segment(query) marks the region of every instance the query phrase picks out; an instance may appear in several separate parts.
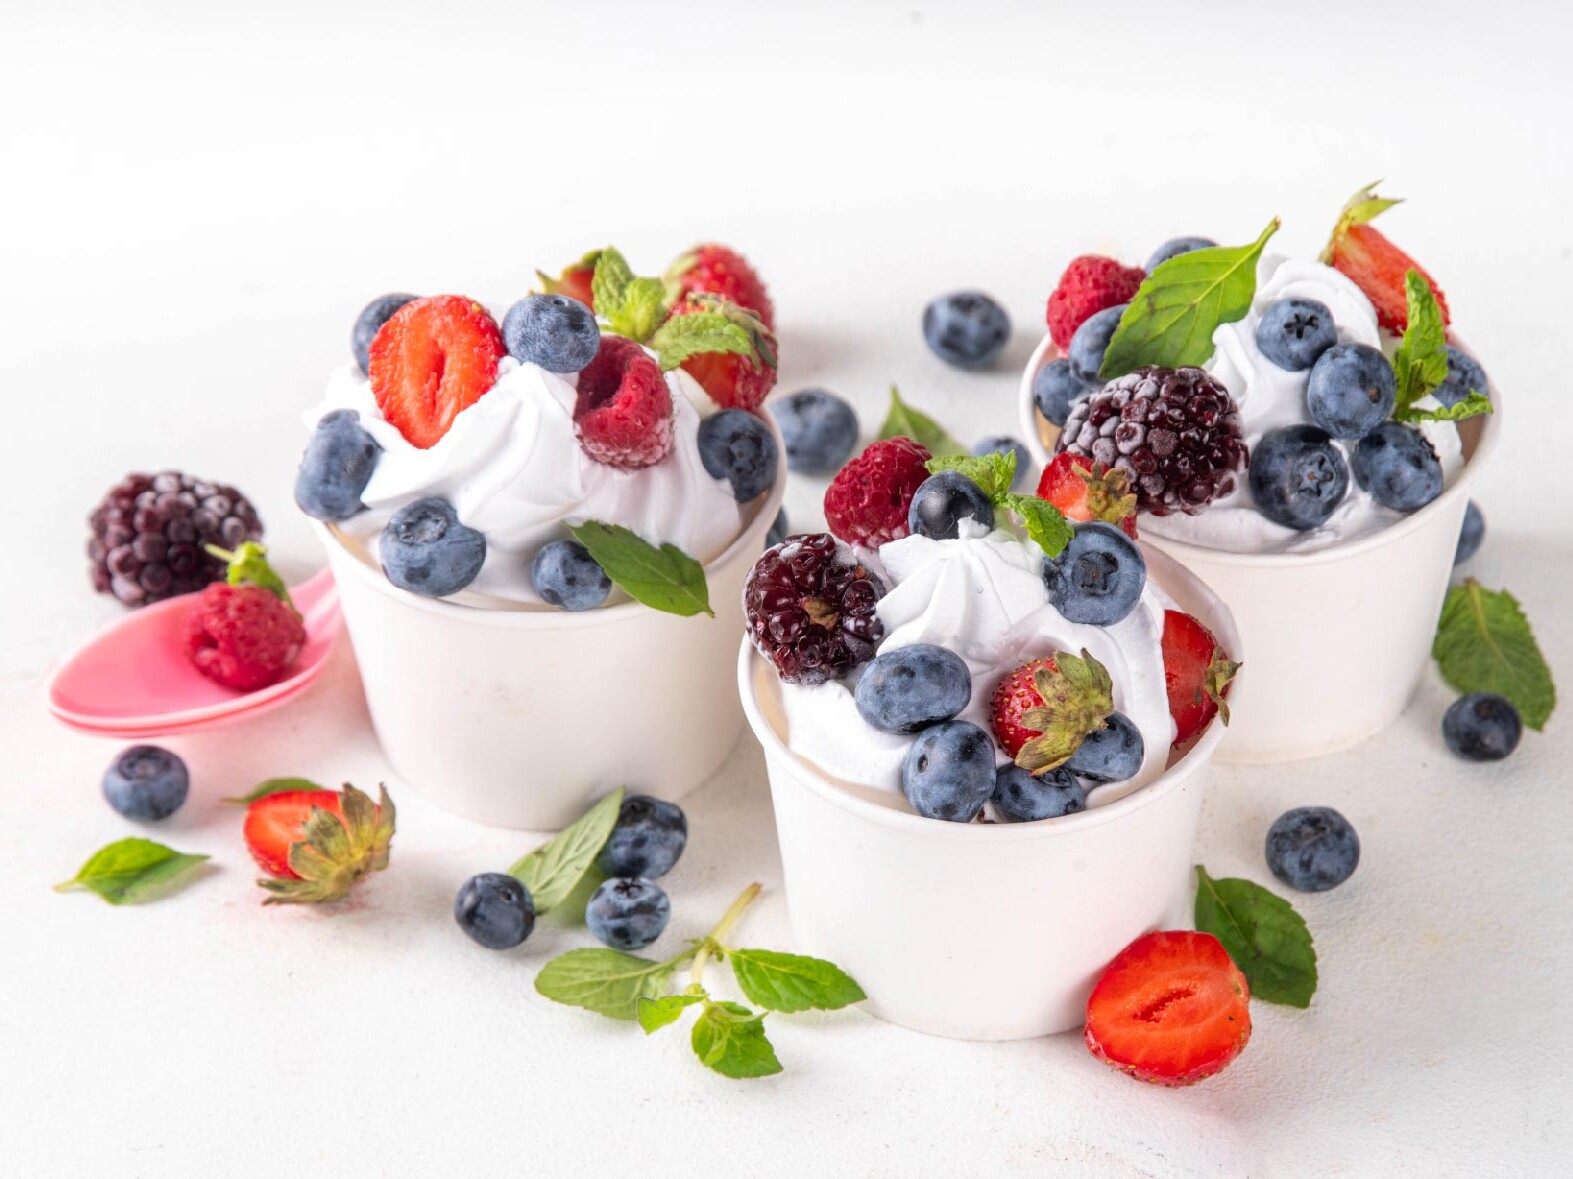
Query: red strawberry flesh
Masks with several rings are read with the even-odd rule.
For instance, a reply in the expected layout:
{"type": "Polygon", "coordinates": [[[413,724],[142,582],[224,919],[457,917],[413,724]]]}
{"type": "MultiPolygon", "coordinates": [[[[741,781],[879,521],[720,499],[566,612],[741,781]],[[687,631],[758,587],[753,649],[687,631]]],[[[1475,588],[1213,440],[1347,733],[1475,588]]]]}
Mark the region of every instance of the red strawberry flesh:
{"type": "Polygon", "coordinates": [[[445,295],[413,300],[402,307],[380,328],[369,349],[368,371],[372,392],[383,415],[413,447],[429,449],[442,439],[459,413],[483,396],[495,384],[498,364],[507,351],[497,324],[481,305],[463,296],[445,295]]]}
{"type": "Polygon", "coordinates": [[[304,827],[314,807],[324,809],[335,815],[342,816],[340,798],[336,791],[316,791],[291,791],[270,795],[250,804],[245,817],[243,833],[250,854],[261,869],[269,875],[277,878],[298,879],[298,874],[289,867],[289,847],[304,840],[304,827]]]}

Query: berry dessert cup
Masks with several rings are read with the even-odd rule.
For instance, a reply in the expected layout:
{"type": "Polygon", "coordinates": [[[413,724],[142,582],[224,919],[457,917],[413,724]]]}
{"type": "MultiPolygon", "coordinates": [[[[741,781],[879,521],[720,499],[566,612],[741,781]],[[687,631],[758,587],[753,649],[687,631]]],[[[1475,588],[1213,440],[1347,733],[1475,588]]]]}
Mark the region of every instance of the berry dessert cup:
{"type": "MultiPolygon", "coordinates": [[[[1138,498],[1140,537],[1181,562],[1228,602],[1250,654],[1248,685],[1231,700],[1235,719],[1219,750],[1224,762],[1269,763],[1317,756],[1350,747],[1382,730],[1404,711],[1426,667],[1473,480],[1496,444],[1502,400],[1473,356],[1448,331],[1446,301],[1427,274],[1367,222],[1392,203],[1365,190],[1348,204],[1320,261],[1288,258],[1263,250],[1276,222],[1251,246],[1221,249],[1195,238],[1179,253],[1158,257],[1138,288],[1064,284],[1050,305],[1051,330],[1029,362],[1020,389],[1022,424],[1032,454],[1052,467],[1071,456],[1123,472],[1138,498]],[[1175,316],[1174,292],[1186,283],[1219,283],[1226,272],[1255,278],[1226,291],[1213,321],[1193,312],[1183,325],[1203,346],[1180,346],[1152,328],[1155,308],[1175,316]]],[[[1122,281],[1127,271],[1104,259],[1122,281]]]]}
{"type": "MultiPolygon", "coordinates": [[[[527,829],[561,828],[607,791],[625,783],[668,799],[678,797],[718,769],[743,728],[729,674],[743,581],[779,509],[786,477],[779,434],[758,408],[774,379],[774,341],[763,315],[774,314],[757,281],[741,290],[762,307],[756,312],[703,288],[705,246],[666,281],[634,277],[616,250],[601,251],[547,286],[567,286],[595,306],[554,291],[521,299],[499,318],[467,298],[390,296],[368,305],[355,334],[357,361],[333,373],[297,478],[296,501],[315,520],[336,580],[374,728],[392,768],[437,805],[488,824],[527,829]]],[[[734,288],[740,257],[724,270],[734,288]]]]}

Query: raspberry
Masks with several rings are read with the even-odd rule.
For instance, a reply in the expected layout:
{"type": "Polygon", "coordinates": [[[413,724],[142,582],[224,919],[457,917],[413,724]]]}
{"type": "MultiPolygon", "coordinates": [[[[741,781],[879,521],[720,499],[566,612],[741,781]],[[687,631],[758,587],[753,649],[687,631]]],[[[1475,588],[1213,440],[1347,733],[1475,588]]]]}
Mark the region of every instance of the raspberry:
{"type": "Polygon", "coordinates": [[[673,405],[666,381],[655,361],[635,341],[603,334],[598,354],[579,374],[574,418],[580,446],[592,460],[623,469],[645,468],[662,460],[673,446],[673,405]]]}
{"type": "Polygon", "coordinates": [[[1017,667],[1002,679],[994,692],[991,703],[991,725],[996,739],[1006,754],[1014,760],[1026,742],[1040,735],[1040,729],[1023,726],[1021,721],[1022,715],[1030,709],[1042,707],[1044,702],[1034,683],[1038,669],[1055,670],[1056,664],[1052,658],[1042,658],[1017,667]]]}
{"type": "Polygon", "coordinates": [[[745,584],[743,598],[749,634],[757,649],[775,664],[784,683],[818,684],[839,676],[872,657],[884,631],[874,607],[886,591],[880,579],[826,533],[795,536],[769,550],[753,566],[745,584]]]}
{"type": "Polygon", "coordinates": [[[1226,389],[1203,369],[1191,367],[1173,369],[1146,367],[1110,382],[1102,391],[1083,398],[1073,406],[1059,438],[1058,449],[1131,472],[1140,510],[1161,516],[1180,511],[1190,515],[1235,488],[1237,474],[1248,462],[1238,407],[1226,389]]]}
{"type": "Polygon", "coordinates": [[[918,487],[930,476],[926,464],[932,456],[926,448],[904,435],[874,442],[836,474],[824,496],[824,510],[830,531],[844,542],[871,547],[909,535],[908,516],[911,501],[918,487]]]}
{"type": "Polygon", "coordinates": [[[256,585],[233,586],[221,583],[208,586],[194,602],[185,618],[184,636],[187,653],[199,671],[219,683],[245,692],[265,687],[284,677],[297,659],[306,638],[305,626],[291,607],[272,593],[256,585]]]}
{"type": "Polygon", "coordinates": [[[208,543],[228,550],[262,538],[263,527],[251,503],[235,488],[198,479],[175,470],[153,474],[131,473],[108,492],[89,518],[91,537],[87,548],[92,582],[98,593],[110,593],[125,605],[135,607],[195,591],[225,576],[226,562],[204,551],[208,543]]]}
{"type": "Polygon", "coordinates": [[[1125,267],[1114,259],[1097,255],[1083,255],[1072,259],[1047,302],[1046,319],[1053,342],[1063,351],[1067,349],[1077,328],[1094,313],[1131,301],[1146,275],[1140,267],[1125,267]]]}

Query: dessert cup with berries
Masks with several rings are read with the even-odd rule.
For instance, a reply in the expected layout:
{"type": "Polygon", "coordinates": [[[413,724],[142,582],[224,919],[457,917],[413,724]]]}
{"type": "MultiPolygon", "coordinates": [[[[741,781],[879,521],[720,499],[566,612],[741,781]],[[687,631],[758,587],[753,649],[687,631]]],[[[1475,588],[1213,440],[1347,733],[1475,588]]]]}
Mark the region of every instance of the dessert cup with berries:
{"type": "Polygon", "coordinates": [[[684,256],[664,278],[638,278],[614,249],[598,251],[498,314],[463,296],[387,296],[368,305],[354,331],[355,359],[332,374],[325,402],[309,415],[310,436],[296,482],[296,503],[317,522],[340,592],[374,727],[393,769],[437,804],[485,823],[529,829],[560,828],[607,790],[626,783],[675,799],[718,768],[743,725],[729,675],[742,583],[779,509],[786,473],[778,433],[759,407],[775,380],[773,309],[745,260],[709,245],[684,256]]]}
{"type": "Polygon", "coordinates": [[[789,536],[758,558],[743,589],[747,631],[736,666],[745,712],[765,752],[791,915],[800,943],[858,976],[877,1015],[917,1030],[976,1041],[1024,1038],[1081,1026],[1091,985],[1107,961],[1142,931],[1186,924],[1200,802],[1242,651],[1228,611],[1202,583],[1160,552],[1140,545],[1121,527],[1132,506],[1128,496],[1092,494],[1099,515],[1070,520],[1040,497],[1012,492],[1015,454],[935,458],[909,438],[875,442],[837,474],[826,494],[827,533],[789,536]]]}
{"type": "Polygon", "coordinates": [[[1407,707],[1426,665],[1471,489],[1500,432],[1500,394],[1451,328],[1446,299],[1435,280],[1370,222],[1396,202],[1364,189],[1347,203],[1319,260],[1271,251],[1277,220],[1250,245],[1223,248],[1196,237],[1165,244],[1143,269],[1077,258],[1048,302],[1049,332],[1027,366],[1020,392],[1022,423],[1033,454],[1051,466],[1073,461],[1124,472],[1138,501],[1140,535],[1201,577],[1228,602],[1252,655],[1249,682],[1234,703],[1236,719],[1219,751],[1221,761],[1268,763],[1316,756],[1348,747],[1386,728],[1407,707]]]}

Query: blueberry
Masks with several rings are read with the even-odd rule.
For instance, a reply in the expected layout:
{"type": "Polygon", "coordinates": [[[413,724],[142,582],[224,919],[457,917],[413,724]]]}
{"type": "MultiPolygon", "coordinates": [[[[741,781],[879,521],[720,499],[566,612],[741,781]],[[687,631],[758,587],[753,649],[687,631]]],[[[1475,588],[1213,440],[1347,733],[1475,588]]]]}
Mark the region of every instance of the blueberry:
{"type": "Polygon", "coordinates": [[[922,327],[925,340],[938,357],[948,364],[962,369],[982,369],[991,364],[1005,348],[1010,332],[1010,321],[1004,310],[988,295],[974,291],[964,291],[942,296],[929,303],[923,312],[922,327]]]}
{"type": "Polygon", "coordinates": [[[515,302],[506,313],[501,328],[504,342],[510,354],[522,363],[532,363],[554,373],[579,372],[598,354],[600,343],[600,332],[593,313],[580,301],[558,294],[533,294],[515,302]]]}
{"type": "Polygon", "coordinates": [[[1327,433],[1318,427],[1301,424],[1267,432],[1251,451],[1248,475],[1251,491],[1259,511],[1278,524],[1304,532],[1326,522],[1346,494],[1350,475],[1344,458],[1327,433]]]}
{"type": "Polygon", "coordinates": [[[297,472],[294,491],[296,505],[307,515],[320,520],[344,520],[366,509],[361,497],[376,467],[382,448],[360,424],[357,410],[343,409],[330,412],[320,419],[307,445],[297,472]]]}
{"type": "Polygon", "coordinates": [[[428,597],[444,597],[465,588],[478,575],[486,557],[485,535],[460,523],[453,505],[438,497],[425,497],[402,508],[391,517],[380,536],[379,553],[387,578],[397,587],[428,597]]]}
{"type": "Polygon", "coordinates": [[[647,946],[659,937],[669,921],[671,908],[669,899],[663,889],[652,881],[644,878],[622,878],[603,881],[592,894],[585,912],[586,923],[592,935],[607,946],[621,950],[635,950],[647,946]]]}
{"type": "Polygon", "coordinates": [[[1076,329],[1067,349],[1067,357],[1073,371],[1084,383],[1093,384],[1101,381],[1099,374],[1108,345],[1128,305],[1123,303],[1097,312],[1088,318],[1076,329]]]}
{"type": "Polygon", "coordinates": [[[1197,236],[1185,236],[1171,239],[1163,243],[1148,259],[1145,266],[1146,271],[1150,274],[1160,265],[1172,257],[1202,249],[1215,247],[1217,243],[1209,238],[1197,236]]]}
{"type": "Polygon", "coordinates": [[[1035,775],[1014,764],[1008,763],[996,769],[992,799],[998,812],[1006,821],[1027,822],[1049,819],[1083,811],[1086,806],[1085,790],[1072,774],[1062,767],[1035,775]]]}
{"type": "Polygon", "coordinates": [[[972,455],[977,456],[1013,453],[1016,457],[1016,465],[1011,487],[1018,490],[1028,479],[1032,462],[1030,453],[1022,442],[1012,436],[1004,435],[996,435],[982,439],[972,447],[972,455]]]}
{"type": "Polygon", "coordinates": [[[1043,578],[1050,601],[1067,621],[1107,627],[1127,617],[1139,605],[1146,582],[1146,562],[1136,545],[1121,529],[1099,522],[1074,524],[1074,536],[1058,556],[1044,559],[1043,578]]]}
{"type": "Polygon", "coordinates": [[[1472,391],[1489,397],[1488,377],[1482,367],[1471,355],[1452,345],[1446,345],[1445,350],[1447,361],[1447,377],[1432,393],[1443,406],[1450,407],[1462,400],[1472,391]]]}
{"type": "Polygon", "coordinates": [[[1356,831],[1337,810],[1329,807],[1300,807],[1286,812],[1273,823],[1266,837],[1265,852],[1268,867],[1280,881],[1300,891],[1319,892],[1336,887],[1351,876],[1359,863],[1360,845],[1356,831]]]}
{"type": "Polygon", "coordinates": [[[1064,426],[1073,403],[1090,392],[1093,388],[1076,373],[1068,359],[1060,358],[1048,363],[1038,370],[1033,379],[1033,396],[1038,410],[1042,416],[1056,426],[1064,426]]]}
{"type": "Polygon", "coordinates": [[[641,877],[651,879],[663,876],[672,870],[684,851],[688,830],[685,814],[676,804],[645,795],[630,795],[623,800],[614,829],[597,857],[597,866],[607,877],[628,878],[641,877]]]}
{"type": "Polygon", "coordinates": [[[1458,756],[1473,761],[1494,761],[1506,758],[1516,749],[1522,734],[1522,719],[1513,704],[1501,696],[1492,693],[1476,692],[1461,697],[1445,713],[1442,722],[1442,732],[1449,749],[1458,756]]]}
{"type": "Polygon", "coordinates": [[[781,508],[778,512],[766,534],[765,545],[767,549],[781,543],[790,533],[790,526],[785,509],[781,508]]]}
{"type": "Polygon", "coordinates": [[[533,929],[536,914],[532,896],[523,883],[511,875],[500,873],[485,873],[470,877],[457,893],[454,904],[454,918],[463,931],[478,944],[488,949],[501,950],[517,946],[529,937],[533,929]]]}
{"type": "Polygon", "coordinates": [[[530,568],[531,584],[538,596],[548,604],[570,611],[588,610],[600,606],[609,595],[612,583],[603,570],[582,544],[572,540],[557,540],[546,543],[535,555],[530,568]]]}
{"type": "Polygon", "coordinates": [[[1075,752],[1064,764],[1064,768],[1076,775],[1094,783],[1125,781],[1135,776],[1140,770],[1145,751],[1143,738],[1134,723],[1122,713],[1115,711],[1106,718],[1105,728],[1089,733],[1075,752]]]}
{"type": "Polygon", "coordinates": [[[1355,450],[1351,464],[1355,480],[1380,504],[1401,512],[1412,512],[1429,503],[1440,494],[1443,484],[1442,470],[1434,448],[1418,431],[1396,422],[1388,421],[1361,439],[1355,450]]]}
{"type": "Polygon", "coordinates": [[[352,331],[352,350],[354,357],[362,372],[367,372],[369,364],[369,348],[379,329],[401,307],[417,298],[414,294],[393,293],[381,296],[373,300],[364,307],[355,321],[352,331]]]}
{"type": "Polygon", "coordinates": [[[748,502],[770,488],[775,482],[778,464],[778,449],[775,437],[768,425],[756,415],[740,409],[724,409],[702,421],[699,427],[697,443],[702,463],[712,477],[729,481],[735,498],[740,502],[748,502]]]}
{"type": "Polygon", "coordinates": [[[150,822],[165,819],[177,811],[185,801],[189,787],[189,775],[185,763],[175,754],[154,745],[136,745],[122,751],[105,773],[102,784],[104,796],[113,809],[126,818],[137,821],[150,822]]]}
{"type": "Polygon", "coordinates": [[[943,471],[926,479],[914,494],[909,508],[908,525],[912,533],[938,539],[956,539],[959,534],[959,522],[963,519],[972,519],[990,529],[994,527],[995,517],[993,505],[976,483],[955,471],[943,471]]]}
{"type": "Polygon", "coordinates": [[[1486,527],[1483,515],[1475,501],[1471,500],[1467,504],[1461,527],[1454,558],[1454,566],[1468,561],[1477,553],[1483,541],[1486,527]]]}
{"type": "Polygon", "coordinates": [[[852,407],[843,399],[823,389],[806,389],[773,402],[771,411],[780,429],[785,445],[789,470],[809,474],[834,472],[846,463],[857,443],[859,424],[852,407]]]}
{"type": "Polygon", "coordinates": [[[956,716],[971,700],[971,674],[962,658],[945,648],[929,644],[914,644],[879,654],[863,669],[853,693],[859,713],[873,727],[888,732],[911,733],[956,716]]]}
{"type": "Polygon", "coordinates": [[[915,811],[924,817],[959,822],[968,822],[975,818],[993,793],[995,758],[993,742],[987,733],[972,723],[951,720],[922,731],[909,749],[902,767],[902,792],[915,811]]]}
{"type": "Polygon", "coordinates": [[[1306,396],[1308,408],[1313,421],[1333,437],[1340,439],[1358,439],[1372,431],[1390,415],[1396,403],[1396,379],[1391,365],[1380,350],[1363,344],[1336,344],[1322,352],[1311,367],[1306,396]]]}
{"type": "Polygon", "coordinates": [[[1309,370],[1322,353],[1337,343],[1337,333],[1333,314],[1325,304],[1315,300],[1298,298],[1285,298],[1270,304],[1258,323],[1256,331],[1257,346],[1264,356],[1277,367],[1292,372],[1309,370]]]}

